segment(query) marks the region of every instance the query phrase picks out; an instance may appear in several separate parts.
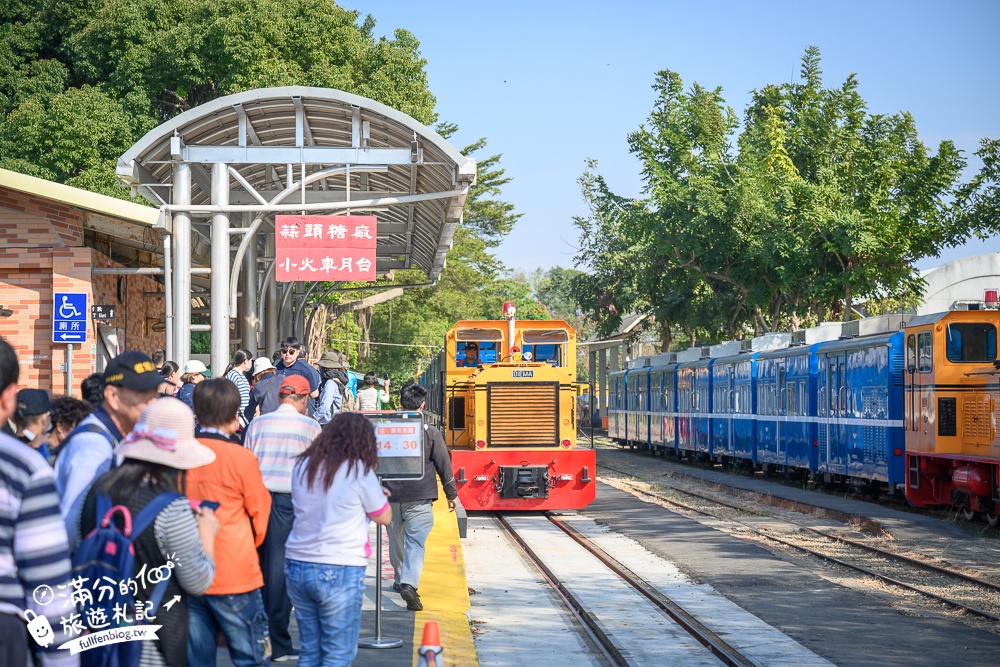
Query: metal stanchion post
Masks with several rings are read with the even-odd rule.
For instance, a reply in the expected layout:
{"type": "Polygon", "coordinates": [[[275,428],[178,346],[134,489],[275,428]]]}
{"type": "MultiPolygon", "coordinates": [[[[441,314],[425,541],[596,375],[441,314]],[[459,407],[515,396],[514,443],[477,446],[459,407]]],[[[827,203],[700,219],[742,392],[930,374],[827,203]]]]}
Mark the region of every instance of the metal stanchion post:
{"type": "Polygon", "coordinates": [[[382,526],[376,524],[377,537],[376,544],[377,558],[375,606],[376,624],[375,637],[359,640],[358,645],[361,648],[388,649],[402,647],[403,643],[402,639],[382,637],[382,610],[381,606],[382,588],[382,526]]]}

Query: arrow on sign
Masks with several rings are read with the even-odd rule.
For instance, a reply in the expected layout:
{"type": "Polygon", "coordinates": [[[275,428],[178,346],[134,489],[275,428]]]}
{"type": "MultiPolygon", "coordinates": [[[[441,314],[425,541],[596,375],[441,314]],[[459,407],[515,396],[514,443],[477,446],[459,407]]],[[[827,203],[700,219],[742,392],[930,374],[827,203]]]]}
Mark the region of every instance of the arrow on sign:
{"type": "Polygon", "coordinates": [[[181,600],[181,595],[175,595],[172,599],[163,605],[166,610],[170,610],[172,606],[181,600]]]}
{"type": "Polygon", "coordinates": [[[64,341],[69,340],[79,340],[83,338],[82,334],[76,334],[60,333],[59,335],[60,339],[64,341]]]}

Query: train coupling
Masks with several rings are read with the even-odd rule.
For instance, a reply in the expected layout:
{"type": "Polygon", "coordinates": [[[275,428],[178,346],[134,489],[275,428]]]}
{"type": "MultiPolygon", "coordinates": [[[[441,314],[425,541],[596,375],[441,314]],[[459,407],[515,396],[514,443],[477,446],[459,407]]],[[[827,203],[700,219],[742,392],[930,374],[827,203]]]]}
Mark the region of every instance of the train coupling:
{"type": "Polygon", "coordinates": [[[500,469],[499,492],[500,498],[548,498],[550,485],[547,467],[543,466],[503,466],[500,469]]]}

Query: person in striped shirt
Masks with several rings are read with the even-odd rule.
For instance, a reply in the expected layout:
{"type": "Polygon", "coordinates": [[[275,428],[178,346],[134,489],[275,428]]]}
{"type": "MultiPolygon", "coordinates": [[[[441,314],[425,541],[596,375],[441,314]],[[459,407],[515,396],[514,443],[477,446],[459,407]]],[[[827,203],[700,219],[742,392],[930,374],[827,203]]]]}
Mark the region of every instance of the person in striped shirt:
{"type": "MultiPolygon", "coordinates": [[[[37,451],[10,436],[0,433],[0,639],[0,665],[25,665],[33,646],[38,649],[39,662],[44,666],[78,666],[78,656],[71,656],[68,651],[59,651],[57,647],[71,638],[63,633],[62,614],[71,615],[75,609],[63,610],[65,600],[55,596],[60,586],[68,587],[71,571],[68,538],[61,514],[52,468],[37,451]],[[52,637],[45,632],[35,635],[36,640],[29,643],[26,621],[34,621],[31,627],[36,628],[47,622],[52,631],[52,637]]],[[[5,423],[16,407],[17,385],[19,366],[14,349],[0,337],[0,423],[5,423]]]]}
{"type": "Polygon", "coordinates": [[[279,390],[279,405],[277,409],[252,420],[246,430],[244,444],[257,456],[265,486],[271,494],[272,501],[267,533],[262,548],[261,566],[264,577],[263,598],[269,621],[273,661],[282,662],[295,658],[298,652],[293,648],[288,628],[291,611],[291,602],[288,596],[284,573],[285,545],[292,528],[294,513],[291,495],[293,469],[298,456],[308,448],[320,433],[321,428],[315,420],[307,416],[307,401],[312,390],[309,382],[301,375],[290,374],[275,380],[281,382],[279,390]]]}
{"type": "Polygon", "coordinates": [[[239,349],[235,352],[233,360],[226,370],[225,377],[229,380],[237,387],[241,398],[239,413],[241,427],[246,427],[246,422],[244,413],[249,403],[250,392],[251,388],[245,372],[250,370],[254,360],[253,354],[249,350],[243,349],[239,349]]]}

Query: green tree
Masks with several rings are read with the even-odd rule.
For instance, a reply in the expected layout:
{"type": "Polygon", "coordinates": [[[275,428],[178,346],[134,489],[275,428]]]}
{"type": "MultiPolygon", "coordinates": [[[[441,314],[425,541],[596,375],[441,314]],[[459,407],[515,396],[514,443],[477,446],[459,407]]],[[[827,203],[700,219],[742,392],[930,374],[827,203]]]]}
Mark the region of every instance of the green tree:
{"type": "Polygon", "coordinates": [[[976,227],[955,212],[955,198],[988,202],[994,177],[985,166],[980,184],[960,191],[958,178],[966,162],[950,141],[942,141],[934,155],[921,143],[910,114],[869,114],[852,75],[838,88],[823,88],[819,51],[811,46],[802,59],[801,82],[765,86],[755,93],[745,113],[741,134],[733,139],[740,126],[719,90],[694,85],[686,92],[678,74],[663,70],[656,77],[657,101],[646,124],[629,136],[630,149],[641,161],[646,197],[634,202],[617,197],[590,168],[580,181],[592,215],[578,222],[581,232],[579,264],[589,269],[592,276],[576,280],[576,295],[591,308],[606,333],[627,309],[652,314],[661,327],[666,346],[678,327],[692,343],[820,321],[836,315],[850,318],[854,299],[904,298],[919,291],[922,284],[913,263],[962,241],[976,227]]]}
{"type": "Polygon", "coordinates": [[[152,127],[184,111],[218,97],[260,87],[299,85],[337,88],[379,101],[430,125],[436,121],[435,99],[429,88],[418,40],[406,30],[396,30],[392,39],[374,37],[374,18],[341,8],[331,0],[221,0],[209,3],[190,0],[17,0],[0,9],[0,106],[4,120],[0,125],[0,166],[86,187],[115,196],[124,196],[114,176],[114,160],[152,127]]]}

